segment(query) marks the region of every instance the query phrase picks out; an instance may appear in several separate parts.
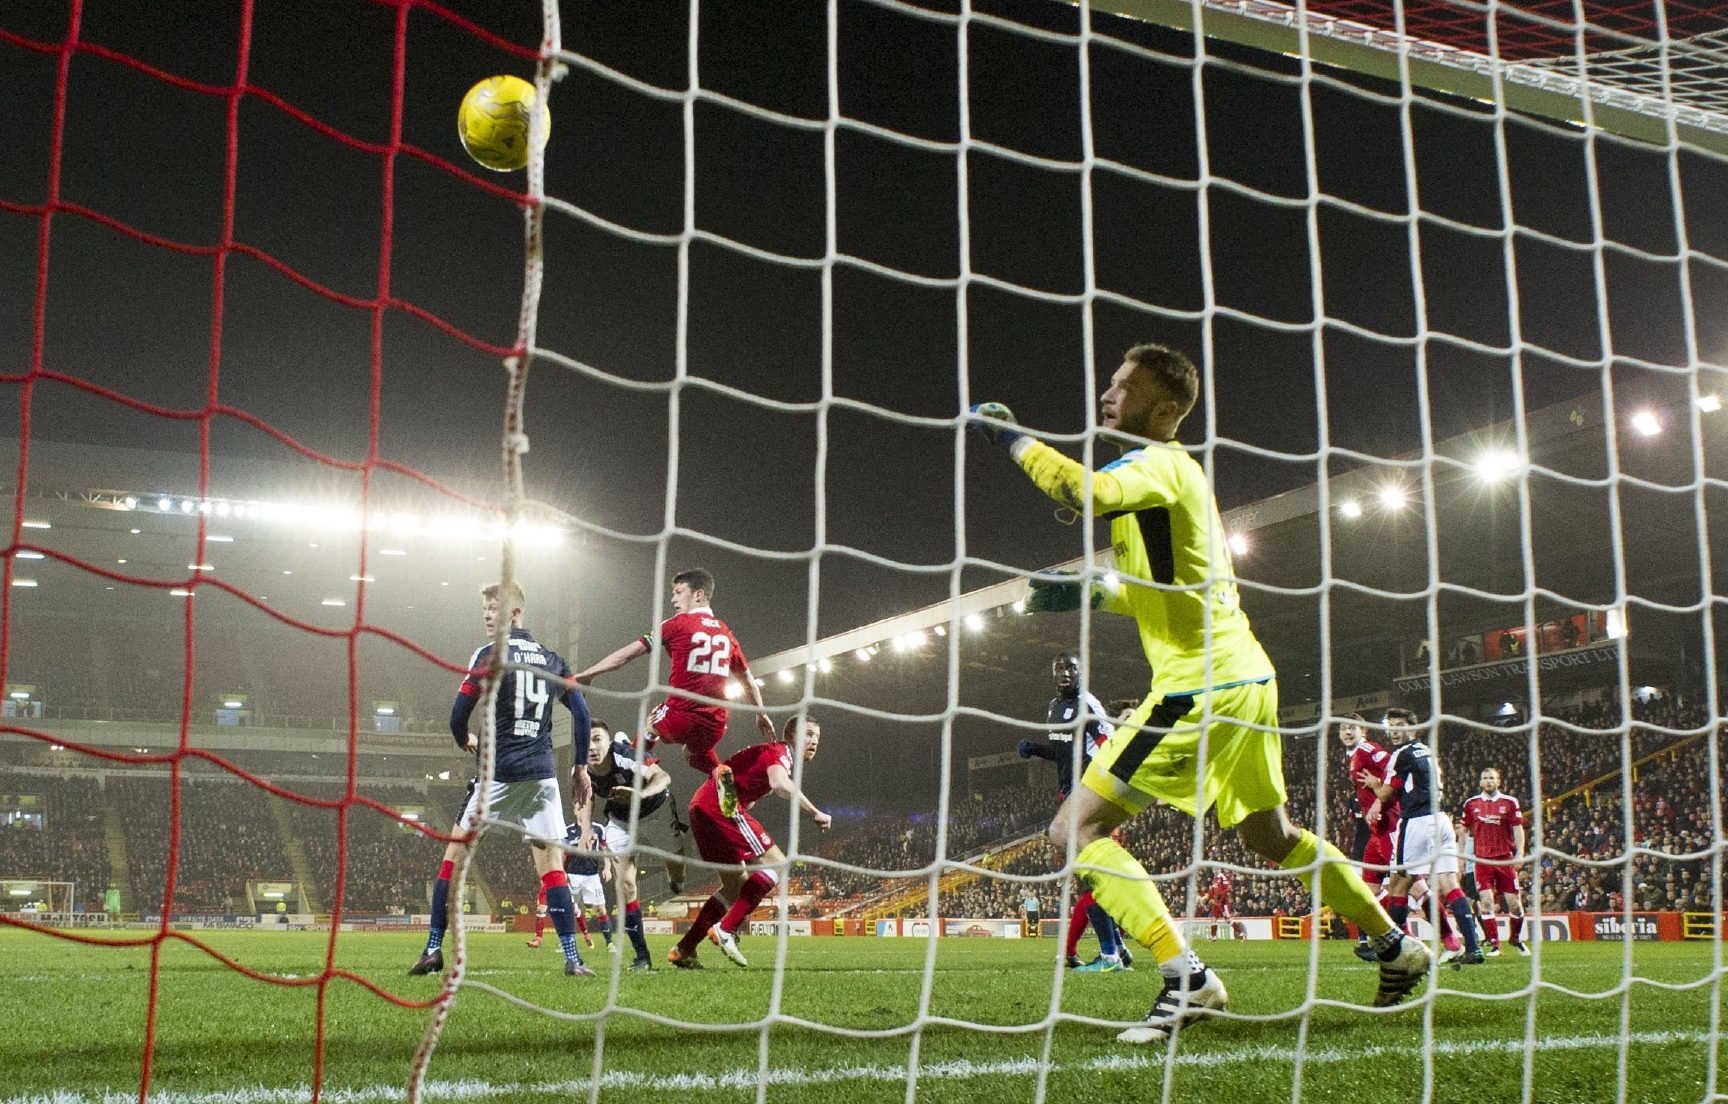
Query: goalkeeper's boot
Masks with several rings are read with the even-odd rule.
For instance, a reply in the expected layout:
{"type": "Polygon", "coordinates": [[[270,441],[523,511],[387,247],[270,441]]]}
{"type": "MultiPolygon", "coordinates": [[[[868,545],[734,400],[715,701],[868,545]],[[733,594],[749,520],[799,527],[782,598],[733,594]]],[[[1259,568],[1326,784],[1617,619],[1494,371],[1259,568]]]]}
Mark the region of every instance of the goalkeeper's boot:
{"type": "Polygon", "coordinates": [[[564,972],[566,976],[595,977],[595,971],[580,961],[567,959],[564,966],[564,972]]]}
{"type": "Polygon", "coordinates": [[[736,935],[725,931],[717,926],[709,930],[709,937],[719,948],[724,955],[741,967],[748,967],[748,961],[739,948],[736,935]]]}
{"type": "Polygon", "coordinates": [[[1124,972],[1127,968],[1119,958],[1107,958],[1101,955],[1084,965],[1075,968],[1074,973],[1084,973],[1124,972]]]}
{"type": "Polygon", "coordinates": [[[700,970],[705,969],[704,965],[700,962],[695,951],[685,952],[675,946],[668,951],[667,962],[678,969],[691,970],[700,970]]]}
{"type": "Polygon", "coordinates": [[[432,974],[442,974],[444,967],[444,963],[441,949],[427,953],[421,956],[408,972],[409,976],[422,976],[432,974]]]}
{"type": "Polygon", "coordinates": [[[738,810],[738,796],[734,774],[731,768],[724,763],[713,769],[712,775],[718,795],[720,811],[723,817],[730,819],[736,815],[738,810]]]}
{"type": "Polygon", "coordinates": [[[1379,958],[1379,985],[1373,1004],[1377,1007],[1394,1006],[1419,985],[1426,976],[1432,957],[1428,948],[1422,941],[1406,936],[1400,936],[1398,944],[1391,950],[1391,956],[1379,958]]]}
{"type": "Polygon", "coordinates": [[[1227,993],[1221,981],[1209,967],[1180,979],[1165,978],[1162,991],[1142,1024],[1125,1030],[1116,1037],[1118,1042],[1141,1044],[1162,1041],[1178,1030],[1225,1008],[1227,993]]]}

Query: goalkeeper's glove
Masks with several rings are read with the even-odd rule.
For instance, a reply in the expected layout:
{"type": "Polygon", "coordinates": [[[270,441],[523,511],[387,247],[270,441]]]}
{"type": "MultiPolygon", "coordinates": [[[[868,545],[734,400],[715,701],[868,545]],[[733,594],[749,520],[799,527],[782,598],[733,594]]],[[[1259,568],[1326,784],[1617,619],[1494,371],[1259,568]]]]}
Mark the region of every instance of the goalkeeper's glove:
{"type": "Polygon", "coordinates": [[[1091,608],[1097,608],[1103,601],[1105,596],[1101,588],[1087,581],[1082,581],[1075,571],[1051,573],[1062,577],[1036,576],[1031,579],[1031,591],[1024,603],[1027,613],[1071,612],[1079,609],[1084,594],[1091,608]]]}
{"type": "Polygon", "coordinates": [[[1028,739],[1023,739],[1018,742],[1018,754],[1020,758],[1025,759],[1033,756],[1034,748],[1034,744],[1032,740],[1028,739]]]}
{"type": "Polygon", "coordinates": [[[1017,423],[1011,410],[1002,403],[987,402],[973,405],[969,411],[969,429],[991,444],[1010,447],[1024,435],[1014,427],[1017,423]]]}

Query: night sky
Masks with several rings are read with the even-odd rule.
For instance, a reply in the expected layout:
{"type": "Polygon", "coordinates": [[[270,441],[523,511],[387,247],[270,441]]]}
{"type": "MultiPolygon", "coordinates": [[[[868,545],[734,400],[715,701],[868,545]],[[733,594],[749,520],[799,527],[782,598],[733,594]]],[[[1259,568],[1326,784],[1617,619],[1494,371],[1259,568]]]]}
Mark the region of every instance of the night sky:
{"type": "MultiPolygon", "coordinates": [[[[1491,113],[1483,105],[1418,103],[1412,110],[1423,261],[1416,287],[1403,215],[1409,208],[1396,88],[1361,77],[1311,85],[1322,287],[1313,287],[1302,93],[1293,60],[1212,43],[1202,82],[1209,187],[1203,191],[1188,37],[1099,14],[1091,55],[1095,300],[1088,348],[1076,47],[1015,32],[1008,24],[1072,34],[1079,13],[1041,0],[979,3],[971,31],[965,258],[955,153],[893,142],[883,131],[949,144],[963,136],[953,23],[856,0],[840,4],[835,263],[832,267],[832,404],[823,410],[823,268],[756,257],[713,240],[817,263],[826,250],[823,130],[780,125],[704,97],[695,104],[695,240],[688,249],[687,373],[679,398],[676,510],[667,566],[707,563],[721,578],[716,606],[757,656],[804,642],[810,550],[821,542],[818,636],[844,630],[946,596],[957,556],[1028,570],[1079,555],[1083,537],[1000,458],[972,447],[956,482],[961,435],[941,421],[986,398],[1008,402],[1029,426],[1082,433],[1094,388],[1135,341],[1160,340],[1204,356],[1211,402],[1183,430],[1187,444],[1217,439],[1215,481],[1225,509],[1316,480],[1320,446],[1389,458],[1424,446],[1415,333],[1425,328],[1432,441],[1514,416],[1563,400],[1630,402],[1684,396],[1685,346],[1676,221],[1687,234],[1700,358],[1721,363],[1728,302],[1728,171],[1717,158],[1679,154],[1684,219],[1671,207],[1670,159],[1648,148],[1519,120],[1504,126],[1510,194],[1501,194],[1491,113]],[[1590,180],[1594,157],[1614,372],[1602,370],[1590,180]],[[1506,288],[1502,206],[1516,219],[1516,336],[1506,288]],[[1318,290],[1326,316],[1317,360],[1312,327],[1318,290]],[[716,388],[801,407],[775,410],[716,388]]],[[[678,359],[679,251],[549,212],[539,346],[595,373],[538,362],[528,385],[528,489],[590,534],[570,555],[585,661],[655,621],[655,541],[667,518],[669,395],[678,359]]],[[[653,236],[682,232],[688,11],[682,4],[567,4],[563,46],[587,58],[554,87],[546,191],[598,219],[653,236]]],[[[164,407],[200,407],[209,384],[213,262],[141,243],[65,212],[53,218],[42,365],[164,407]]],[[[60,197],[149,234],[204,248],[221,240],[226,103],[83,52],[71,61],[60,197]]],[[[250,256],[228,261],[218,395],[316,449],[348,460],[367,456],[371,315],[304,289],[250,256]]],[[[343,296],[378,294],[384,158],[340,144],[253,95],[242,99],[233,236],[343,296]]],[[[493,346],[513,341],[521,287],[522,217],[516,205],[424,160],[396,158],[390,293],[493,346]]],[[[497,359],[395,309],[383,324],[378,456],[495,497],[504,377],[497,359]]],[[[260,0],[252,17],[249,84],[366,143],[389,140],[395,6],[351,0],[260,0]]],[[[703,90],[810,121],[828,117],[826,4],[703,2],[697,63],[703,90]]],[[[81,39],[190,80],[225,87],[235,76],[240,5],[199,0],[92,0],[82,6],[81,39]]],[[[510,189],[526,177],[483,174],[454,139],[454,109],[469,84],[496,71],[532,76],[531,64],[420,8],[407,16],[402,141],[510,189]]],[[[0,39],[0,70],[12,95],[0,201],[28,206],[46,199],[56,59],[0,39]]],[[[196,423],[150,418],[56,382],[38,383],[31,408],[33,439],[197,453],[196,423]]],[[[38,217],[0,210],[0,372],[30,369],[38,217]]],[[[316,468],[252,427],[222,419],[211,426],[212,465],[266,459],[316,483],[316,468]]],[[[457,0],[447,7],[508,42],[537,43],[539,5],[457,0]]],[[[38,43],[64,40],[70,4],[37,0],[0,13],[0,31],[38,43]]],[[[464,604],[446,632],[418,635],[433,650],[458,660],[479,630],[464,604]]],[[[966,587],[1003,577],[976,566],[966,587]]],[[[403,485],[381,478],[381,504],[403,485]]]]}

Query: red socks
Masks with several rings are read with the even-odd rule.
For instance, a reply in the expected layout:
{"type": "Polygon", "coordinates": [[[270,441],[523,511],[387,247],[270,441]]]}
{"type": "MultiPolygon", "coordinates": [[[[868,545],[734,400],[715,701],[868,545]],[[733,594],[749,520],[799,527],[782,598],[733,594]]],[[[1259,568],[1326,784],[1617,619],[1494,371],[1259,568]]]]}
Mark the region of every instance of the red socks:
{"type": "Polygon", "coordinates": [[[775,883],[773,878],[765,872],[758,871],[751,874],[744,884],[737,898],[718,925],[727,933],[735,933],[773,887],[775,883]]]}

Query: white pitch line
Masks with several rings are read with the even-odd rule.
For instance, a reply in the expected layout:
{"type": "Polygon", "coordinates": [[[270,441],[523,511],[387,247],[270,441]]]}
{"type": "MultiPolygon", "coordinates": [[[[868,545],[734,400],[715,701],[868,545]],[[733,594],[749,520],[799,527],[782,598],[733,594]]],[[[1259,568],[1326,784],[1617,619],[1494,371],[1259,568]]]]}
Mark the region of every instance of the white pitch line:
{"type": "MultiPolygon", "coordinates": [[[[755,1087],[763,1078],[773,1086],[795,1087],[866,1081],[904,1084],[908,1074],[905,1066],[866,1065],[819,1069],[773,1068],[762,1074],[752,1066],[719,1073],[670,1074],[622,1070],[607,1071],[600,1079],[602,1090],[630,1089],[684,1093],[755,1087]]],[[[423,1093],[426,1100],[461,1101],[492,1098],[501,1095],[590,1094],[591,1080],[503,1083],[468,1079],[428,1082],[423,1093]]],[[[150,1099],[158,1104],[300,1104],[310,1096],[309,1084],[283,1088],[257,1086],[202,1092],[152,1091],[150,1099]]],[[[1038,1070],[1037,1059],[1022,1058],[990,1062],[957,1060],[920,1065],[918,1080],[963,1080],[994,1076],[1025,1076],[1038,1070]]],[[[1256,1046],[1177,1055],[1177,1066],[1208,1068],[1254,1062],[1294,1062],[1298,1055],[1296,1047],[1256,1046]]],[[[1164,1066],[1162,1045],[1151,1049],[1110,1054],[1070,1064],[1053,1063],[1051,1073],[1152,1070],[1164,1066]]],[[[1425,1049],[1415,1045],[1309,1049],[1302,1053],[1307,1064],[1419,1056],[1425,1049]]],[[[70,1091],[0,1098],[0,1104],[135,1104],[138,1093],[135,1088],[90,1094],[70,1091]]],[[[348,1089],[326,1088],[320,1099],[331,1104],[384,1104],[401,1099],[402,1084],[388,1084],[348,1089]]],[[[1521,1039],[1435,1042],[1428,1053],[1462,1057],[1499,1053],[1523,1053],[1526,1043],[1521,1039]]],[[[1533,1044],[1537,1052],[1618,1048],[1623,1041],[1619,1035],[1582,1035],[1540,1039],[1533,1044]]],[[[1626,1044],[1661,1045],[1707,1042],[1710,1033],[1694,1031],[1629,1032],[1626,1044]]]]}

